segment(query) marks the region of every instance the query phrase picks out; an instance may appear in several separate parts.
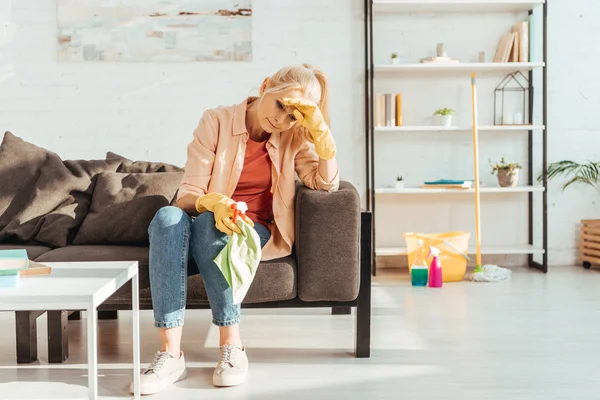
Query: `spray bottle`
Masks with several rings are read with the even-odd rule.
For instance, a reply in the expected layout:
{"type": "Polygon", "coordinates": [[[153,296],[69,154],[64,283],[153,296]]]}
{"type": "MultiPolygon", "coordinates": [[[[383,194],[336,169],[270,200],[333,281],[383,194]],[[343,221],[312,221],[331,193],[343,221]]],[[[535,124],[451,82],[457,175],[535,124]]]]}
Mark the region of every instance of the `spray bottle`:
{"type": "Polygon", "coordinates": [[[231,208],[233,209],[233,218],[232,220],[234,224],[236,223],[238,216],[243,215],[247,212],[248,208],[247,203],[246,203],[242,201],[231,204],[231,208]]]}
{"type": "Polygon", "coordinates": [[[443,285],[442,266],[441,262],[439,258],[440,250],[435,247],[430,246],[430,250],[428,258],[431,256],[433,257],[430,265],[429,274],[429,287],[442,287],[443,285]]]}
{"type": "Polygon", "coordinates": [[[428,268],[425,255],[425,250],[424,245],[422,240],[418,240],[418,245],[411,268],[411,282],[413,286],[426,286],[428,279],[428,268]]]}

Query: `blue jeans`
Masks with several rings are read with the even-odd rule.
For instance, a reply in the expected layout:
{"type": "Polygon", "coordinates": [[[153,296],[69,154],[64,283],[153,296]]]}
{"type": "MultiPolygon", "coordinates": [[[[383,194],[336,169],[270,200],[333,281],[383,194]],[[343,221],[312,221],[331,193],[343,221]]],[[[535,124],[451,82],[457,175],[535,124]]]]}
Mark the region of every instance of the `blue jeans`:
{"type": "MultiPolygon", "coordinates": [[[[171,328],[183,326],[187,294],[188,261],[193,258],[197,265],[207,293],[213,317],[213,323],[218,326],[229,326],[239,323],[241,309],[240,304],[233,304],[232,291],[216,264],[213,260],[227,244],[228,236],[216,228],[213,212],[204,212],[194,219],[178,207],[167,206],[158,210],[149,227],[150,252],[149,257],[149,270],[155,326],[159,328],[171,328]]],[[[262,248],[270,238],[270,232],[265,226],[256,223],[255,228],[261,240],[262,248]]]]}

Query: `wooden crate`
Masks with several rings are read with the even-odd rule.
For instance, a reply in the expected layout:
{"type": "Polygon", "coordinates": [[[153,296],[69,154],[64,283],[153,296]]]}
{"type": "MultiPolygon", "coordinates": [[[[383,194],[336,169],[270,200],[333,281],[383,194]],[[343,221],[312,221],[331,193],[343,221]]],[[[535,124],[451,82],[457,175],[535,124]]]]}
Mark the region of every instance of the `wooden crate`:
{"type": "Polygon", "coordinates": [[[590,268],[593,264],[600,265],[600,220],[581,220],[581,234],[580,253],[584,268],[590,268]]]}

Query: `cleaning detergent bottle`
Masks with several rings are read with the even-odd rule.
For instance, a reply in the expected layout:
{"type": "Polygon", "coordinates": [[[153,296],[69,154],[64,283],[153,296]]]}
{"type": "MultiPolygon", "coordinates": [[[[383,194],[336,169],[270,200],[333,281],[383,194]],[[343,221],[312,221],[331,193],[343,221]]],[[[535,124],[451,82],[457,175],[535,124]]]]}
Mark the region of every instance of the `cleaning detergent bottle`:
{"type": "Polygon", "coordinates": [[[430,251],[429,256],[433,257],[430,265],[429,274],[429,287],[442,287],[443,285],[442,266],[441,262],[439,258],[440,250],[435,247],[430,246],[430,251]]]}
{"type": "Polygon", "coordinates": [[[411,268],[411,282],[413,286],[426,286],[428,281],[428,268],[425,255],[425,250],[424,245],[422,240],[418,240],[418,245],[411,268]]]}

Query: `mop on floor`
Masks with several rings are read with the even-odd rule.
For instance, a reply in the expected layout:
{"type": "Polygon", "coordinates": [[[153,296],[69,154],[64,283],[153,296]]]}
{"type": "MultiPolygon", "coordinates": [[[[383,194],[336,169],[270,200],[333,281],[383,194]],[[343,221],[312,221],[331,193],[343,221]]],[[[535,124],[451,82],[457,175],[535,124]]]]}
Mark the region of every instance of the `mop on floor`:
{"type": "Polygon", "coordinates": [[[512,271],[506,268],[499,267],[499,266],[490,264],[482,265],[481,256],[480,210],[479,174],[478,137],[477,106],[475,75],[473,72],[472,77],[472,116],[473,120],[472,124],[473,130],[474,154],[474,170],[475,200],[476,222],[476,267],[470,278],[471,281],[478,282],[497,282],[506,281],[511,278],[512,271]]]}

